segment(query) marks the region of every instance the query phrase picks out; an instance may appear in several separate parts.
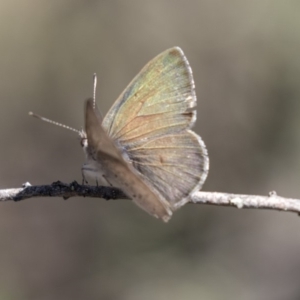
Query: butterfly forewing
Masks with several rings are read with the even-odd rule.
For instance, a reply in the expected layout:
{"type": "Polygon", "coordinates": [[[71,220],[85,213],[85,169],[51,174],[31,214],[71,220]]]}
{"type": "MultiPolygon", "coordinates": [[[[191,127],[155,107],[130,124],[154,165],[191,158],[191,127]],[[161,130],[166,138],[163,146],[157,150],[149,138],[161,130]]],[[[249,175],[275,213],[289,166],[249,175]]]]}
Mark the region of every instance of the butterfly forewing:
{"type": "Polygon", "coordinates": [[[146,184],[161,195],[171,206],[173,210],[187,202],[190,194],[201,187],[206,178],[208,170],[208,158],[206,148],[201,138],[189,130],[196,119],[196,98],[191,68],[181,49],[176,47],[168,50],[159,55],[147,64],[133,80],[117,100],[107,114],[102,124],[108,134],[127,154],[127,161],[132,164],[136,171],[146,184]]]}
{"type": "Polygon", "coordinates": [[[172,48],[159,55],[148,63],[132,81],[111,108],[104,119],[103,124],[111,137],[125,142],[130,138],[135,138],[139,139],[144,134],[150,134],[152,129],[154,138],[158,136],[166,134],[166,126],[169,132],[176,132],[191,126],[196,117],[196,99],[191,70],[185,57],[180,48],[172,48]],[[157,124],[157,120],[166,118],[165,124],[157,124]]]}

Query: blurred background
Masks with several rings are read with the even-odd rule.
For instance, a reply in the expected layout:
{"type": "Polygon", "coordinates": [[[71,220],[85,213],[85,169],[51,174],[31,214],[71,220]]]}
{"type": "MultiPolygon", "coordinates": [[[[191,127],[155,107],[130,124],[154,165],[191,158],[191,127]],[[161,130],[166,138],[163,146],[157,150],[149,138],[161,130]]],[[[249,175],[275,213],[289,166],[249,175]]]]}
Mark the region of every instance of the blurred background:
{"type": "MultiPolygon", "coordinates": [[[[198,118],[195,130],[205,140],[210,156],[210,173],[202,190],[211,191],[267,195],[272,189],[282,196],[300,198],[300,1],[263,0],[243,1],[202,0],[104,1],[89,0],[17,1],[1,0],[0,5],[0,116],[1,157],[0,188],[20,187],[26,180],[34,185],[51,183],[57,180],[68,182],[81,179],[82,151],[76,134],[28,117],[28,111],[32,111],[81,130],[83,123],[83,101],[92,95],[92,73],[98,73],[98,104],[104,114],[131,80],[149,60],[164,50],[176,45],[182,47],[193,69],[198,99],[198,118]]],[[[178,211],[167,225],[149,216],[128,201],[106,201],[99,199],[72,198],[67,201],[57,198],[31,199],[17,203],[0,203],[0,299],[58,300],[63,299],[123,299],[127,300],[200,299],[259,299],[272,300],[300,298],[300,218],[295,214],[272,211],[239,210],[231,208],[188,205],[178,211]]]]}

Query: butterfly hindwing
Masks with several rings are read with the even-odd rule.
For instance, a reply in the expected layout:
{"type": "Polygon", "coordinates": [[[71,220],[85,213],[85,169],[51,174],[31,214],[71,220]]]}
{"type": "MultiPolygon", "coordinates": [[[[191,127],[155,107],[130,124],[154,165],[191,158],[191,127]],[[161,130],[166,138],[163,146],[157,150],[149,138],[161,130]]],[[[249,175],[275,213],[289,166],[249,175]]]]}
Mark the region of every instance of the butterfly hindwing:
{"type": "Polygon", "coordinates": [[[177,133],[171,134],[158,138],[139,147],[133,148],[128,150],[128,155],[133,165],[148,184],[150,186],[156,190],[170,203],[172,208],[175,209],[186,203],[189,199],[189,195],[193,192],[200,189],[207,175],[208,170],[207,161],[207,154],[206,149],[201,139],[191,131],[190,130],[177,133]]]}

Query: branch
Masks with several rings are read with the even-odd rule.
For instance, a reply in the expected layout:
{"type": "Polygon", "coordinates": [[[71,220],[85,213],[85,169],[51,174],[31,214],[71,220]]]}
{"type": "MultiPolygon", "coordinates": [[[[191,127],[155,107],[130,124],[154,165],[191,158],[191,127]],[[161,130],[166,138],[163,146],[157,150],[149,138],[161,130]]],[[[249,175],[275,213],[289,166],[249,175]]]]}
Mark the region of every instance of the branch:
{"type": "MultiPolygon", "coordinates": [[[[19,201],[36,197],[61,197],[65,199],[73,197],[83,197],[102,198],[107,200],[128,199],[128,197],[119,189],[109,187],[80,185],[75,181],[70,184],[66,184],[58,181],[50,185],[32,186],[28,183],[24,184],[22,188],[8,189],[4,189],[0,190],[0,201],[19,201]]],[[[212,192],[199,192],[192,194],[190,203],[199,204],[203,204],[235,207],[240,209],[245,208],[268,209],[293,212],[300,214],[300,199],[294,199],[281,197],[276,194],[276,192],[270,192],[268,196],[247,195],[212,192]]]]}

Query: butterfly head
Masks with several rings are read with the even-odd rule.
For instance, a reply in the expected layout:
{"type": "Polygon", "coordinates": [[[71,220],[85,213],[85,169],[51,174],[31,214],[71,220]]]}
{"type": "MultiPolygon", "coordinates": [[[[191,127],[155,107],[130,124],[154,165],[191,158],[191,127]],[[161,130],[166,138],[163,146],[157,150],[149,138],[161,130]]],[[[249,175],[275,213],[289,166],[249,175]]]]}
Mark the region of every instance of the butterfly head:
{"type": "Polygon", "coordinates": [[[81,130],[77,133],[79,133],[80,144],[84,150],[85,149],[88,147],[88,143],[87,136],[84,130],[81,130]]]}

